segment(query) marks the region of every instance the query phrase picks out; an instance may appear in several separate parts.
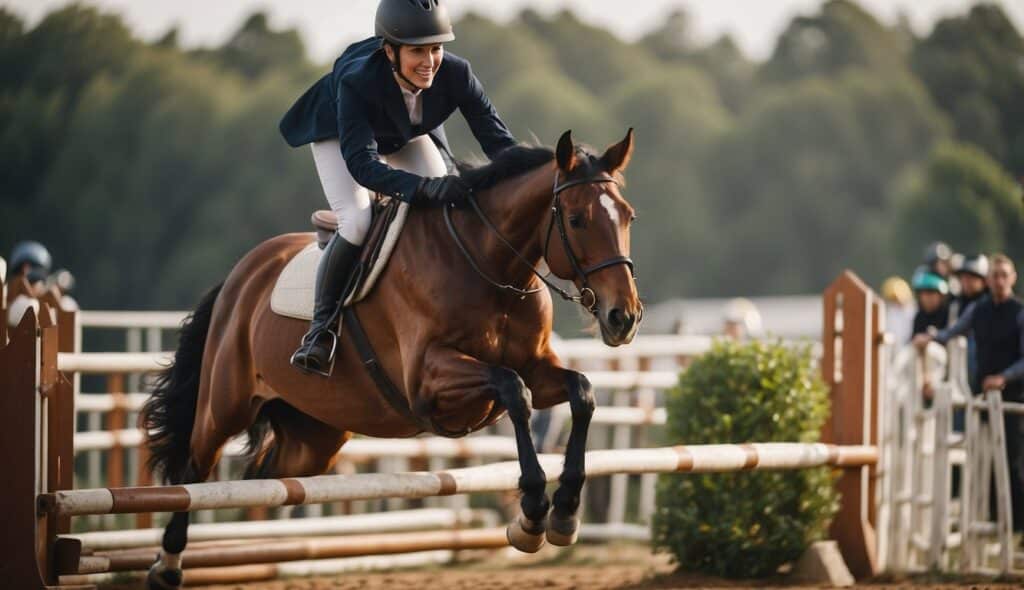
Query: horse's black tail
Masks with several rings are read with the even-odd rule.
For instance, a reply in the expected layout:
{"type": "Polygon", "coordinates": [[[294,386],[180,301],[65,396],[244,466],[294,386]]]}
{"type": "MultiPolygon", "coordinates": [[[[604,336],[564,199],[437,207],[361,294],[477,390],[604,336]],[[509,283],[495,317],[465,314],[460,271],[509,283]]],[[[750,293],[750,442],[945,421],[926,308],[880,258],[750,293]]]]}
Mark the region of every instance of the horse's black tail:
{"type": "Polygon", "coordinates": [[[203,355],[214,304],[224,284],[220,284],[205,294],[195,311],[184,321],[179,334],[179,345],[172,364],[157,375],[152,393],[141,410],[140,423],[149,434],[147,441],[149,452],[148,466],[155,473],[161,474],[164,483],[178,484],[183,483],[190,460],[190,443],[196,412],[203,355]]]}

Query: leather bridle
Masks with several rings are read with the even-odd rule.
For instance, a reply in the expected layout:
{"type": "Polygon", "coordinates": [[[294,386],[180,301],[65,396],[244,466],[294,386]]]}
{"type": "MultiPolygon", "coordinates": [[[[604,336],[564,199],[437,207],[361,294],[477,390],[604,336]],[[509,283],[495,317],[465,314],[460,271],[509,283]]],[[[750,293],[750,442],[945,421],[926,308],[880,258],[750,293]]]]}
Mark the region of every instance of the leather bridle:
{"type": "MultiPolygon", "coordinates": [[[[547,262],[552,232],[557,227],[564,250],[576,276],[582,285],[575,296],[569,293],[538,272],[530,262],[503,236],[499,230],[481,209],[474,195],[471,195],[468,201],[475,213],[503,244],[547,286],[561,296],[564,300],[578,303],[593,315],[597,315],[599,302],[595,292],[589,285],[589,276],[603,269],[622,264],[629,267],[631,274],[635,280],[634,262],[627,256],[616,256],[586,268],[582,267],[572,247],[565,227],[564,212],[560,195],[564,190],[577,185],[611,183],[620,185],[615,178],[604,174],[590,178],[573,180],[560,183],[560,172],[556,172],[551,208],[552,216],[546,232],[542,258],[547,262]]],[[[490,284],[500,289],[514,293],[522,297],[540,292],[544,288],[524,289],[496,281],[480,268],[458,234],[452,221],[450,212],[454,205],[444,208],[444,216],[449,232],[462,253],[476,273],[490,284]]]]}

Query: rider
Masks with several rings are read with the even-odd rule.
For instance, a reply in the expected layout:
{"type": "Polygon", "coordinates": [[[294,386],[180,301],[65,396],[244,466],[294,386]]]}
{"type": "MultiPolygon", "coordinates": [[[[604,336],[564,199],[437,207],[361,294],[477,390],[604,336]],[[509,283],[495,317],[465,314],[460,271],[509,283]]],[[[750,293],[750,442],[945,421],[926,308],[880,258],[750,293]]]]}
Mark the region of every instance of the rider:
{"type": "Polygon", "coordinates": [[[445,52],[443,44],[455,40],[445,0],[382,0],[376,12],[376,36],[349,46],[335,63],[333,70],[312,86],[285,115],[279,129],[292,147],[311,144],[314,160],[326,197],[338,219],[338,229],[326,247],[317,271],[313,320],[291,362],[303,371],[329,375],[334,343],[330,324],[370,225],[371,211],[368,189],[416,205],[426,205],[463,202],[470,197],[470,187],[456,175],[423,177],[390,167],[386,156],[416,150],[443,151],[450,163],[452,157],[442,123],[458,108],[484,151],[491,158],[517,142],[498,115],[466,60],[445,52]]]}

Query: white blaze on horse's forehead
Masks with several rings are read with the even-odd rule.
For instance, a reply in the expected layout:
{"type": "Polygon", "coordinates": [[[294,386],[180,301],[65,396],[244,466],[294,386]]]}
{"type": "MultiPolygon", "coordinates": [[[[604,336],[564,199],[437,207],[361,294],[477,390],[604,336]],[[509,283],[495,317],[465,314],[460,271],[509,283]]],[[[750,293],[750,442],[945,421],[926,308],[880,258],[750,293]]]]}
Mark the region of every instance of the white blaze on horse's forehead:
{"type": "Polygon", "coordinates": [[[614,200],[608,193],[602,193],[599,200],[601,204],[607,211],[611,220],[617,225],[619,224],[619,213],[614,200]]]}

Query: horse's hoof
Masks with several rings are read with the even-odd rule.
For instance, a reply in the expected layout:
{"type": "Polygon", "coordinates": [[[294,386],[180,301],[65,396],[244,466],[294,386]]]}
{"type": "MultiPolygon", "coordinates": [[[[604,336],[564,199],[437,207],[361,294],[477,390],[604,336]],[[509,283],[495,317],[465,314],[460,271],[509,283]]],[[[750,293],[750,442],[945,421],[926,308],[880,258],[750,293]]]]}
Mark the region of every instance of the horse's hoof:
{"type": "Polygon", "coordinates": [[[160,561],[152,565],[147,575],[146,584],[147,590],[180,590],[183,584],[183,573],[181,569],[167,569],[160,561]]]}
{"type": "Polygon", "coordinates": [[[521,514],[507,527],[507,538],[511,546],[524,553],[536,553],[545,544],[544,529],[544,521],[536,522],[531,521],[521,514]]]}
{"type": "Polygon", "coordinates": [[[580,524],[579,518],[572,516],[564,518],[557,516],[554,510],[549,515],[546,533],[547,541],[556,546],[569,546],[575,544],[578,539],[580,524]]]}

